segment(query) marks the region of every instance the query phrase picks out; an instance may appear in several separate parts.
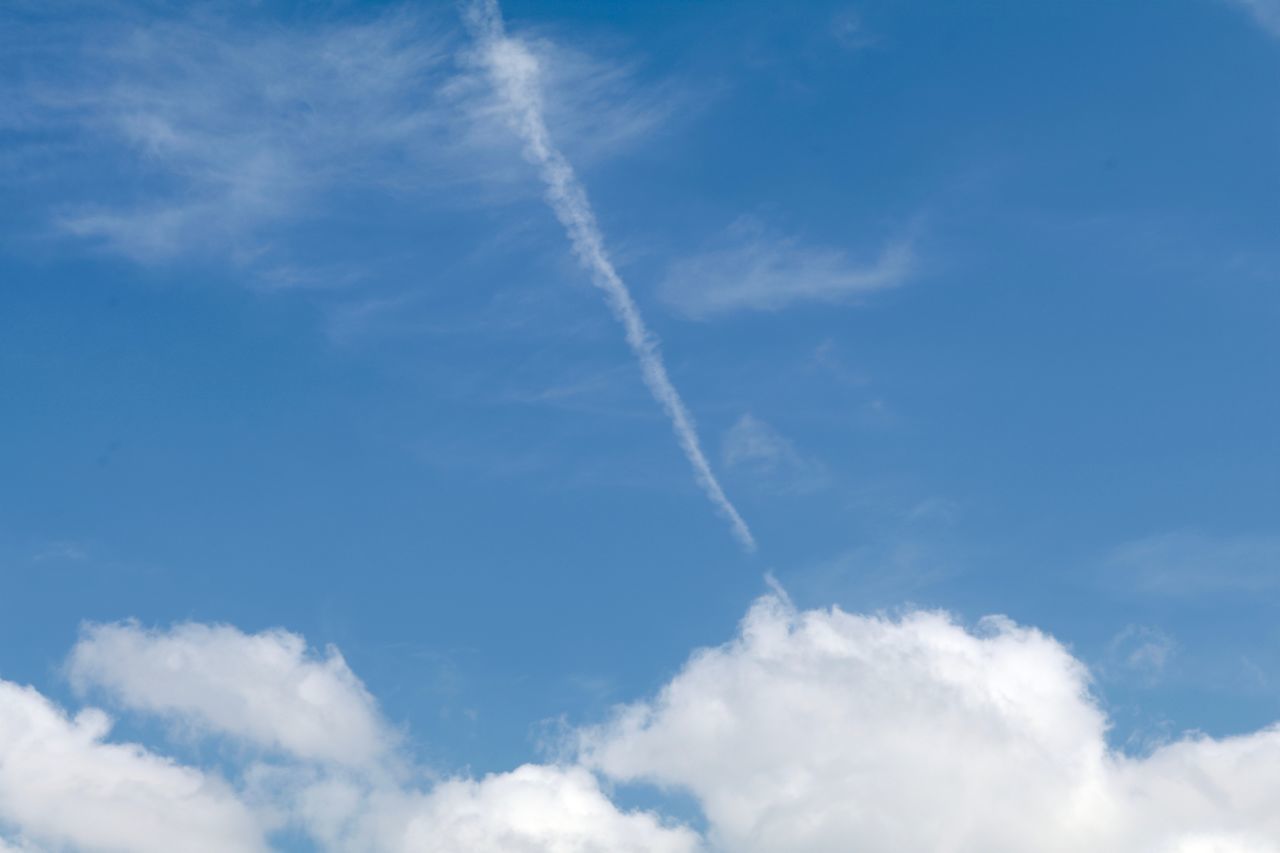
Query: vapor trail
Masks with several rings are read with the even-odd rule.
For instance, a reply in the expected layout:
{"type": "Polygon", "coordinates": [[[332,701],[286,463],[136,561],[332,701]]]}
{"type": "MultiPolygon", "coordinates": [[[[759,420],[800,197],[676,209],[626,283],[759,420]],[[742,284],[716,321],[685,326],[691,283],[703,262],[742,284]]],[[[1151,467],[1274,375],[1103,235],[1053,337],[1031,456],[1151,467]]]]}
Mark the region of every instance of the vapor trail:
{"type": "Polygon", "coordinates": [[[507,111],[507,117],[525,144],[525,156],[539,168],[550,206],[565,229],[577,257],[590,274],[594,284],[602,290],[613,313],[623,326],[627,342],[639,363],[645,384],[671,421],[672,427],[698,483],[717,510],[727,519],[735,536],[747,550],[755,550],[755,542],[750,530],[719,484],[702,450],[692,418],[667,373],[656,337],[648,330],[629,291],[610,260],[590,202],[570,163],[553,143],[544,119],[536,59],[521,43],[506,36],[497,0],[473,0],[464,12],[468,24],[477,40],[484,66],[507,111]]]}

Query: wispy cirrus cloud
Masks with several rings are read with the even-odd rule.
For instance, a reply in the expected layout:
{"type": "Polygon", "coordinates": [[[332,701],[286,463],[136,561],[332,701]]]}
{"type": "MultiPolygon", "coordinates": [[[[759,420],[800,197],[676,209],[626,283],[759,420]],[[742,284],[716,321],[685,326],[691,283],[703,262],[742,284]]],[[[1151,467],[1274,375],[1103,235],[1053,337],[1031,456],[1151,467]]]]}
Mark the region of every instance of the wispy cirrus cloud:
{"type": "Polygon", "coordinates": [[[1110,640],[1099,673],[1105,677],[1113,680],[1136,681],[1146,686],[1153,686],[1163,677],[1177,650],[1177,643],[1167,632],[1155,627],[1143,625],[1128,625],[1110,640]]]}
{"type": "Polygon", "coordinates": [[[575,171],[550,134],[544,107],[538,59],[519,41],[507,35],[497,0],[476,0],[467,7],[468,21],[477,38],[479,62],[486,68],[499,95],[505,103],[507,121],[523,141],[525,157],[539,170],[545,185],[547,201],[564,228],[575,253],[597,287],[604,293],[607,303],[624,330],[625,339],[640,368],[643,381],[668,418],[697,483],[743,547],[752,552],[757,545],[748,526],[726,494],[705,456],[692,415],[669,377],[656,336],[649,330],[631,293],[612,262],[587,194],[575,171]]]}
{"type": "MultiPolygon", "coordinates": [[[[17,49],[0,90],[0,103],[12,106],[0,120],[11,156],[0,165],[0,180],[13,186],[41,182],[57,230],[144,263],[162,262],[188,253],[211,253],[253,269],[268,287],[312,286],[316,277],[301,267],[280,227],[322,220],[345,210],[341,193],[373,191],[391,199],[413,195],[427,204],[467,207],[524,194],[527,180],[503,125],[501,106],[477,69],[458,60],[467,43],[455,17],[405,6],[377,15],[312,15],[283,27],[269,16],[214,5],[142,20],[125,7],[70,22],[63,16],[11,10],[3,23],[17,49]]],[[[611,155],[650,132],[689,101],[676,83],[637,84],[635,63],[597,56],[546,36],[528,41],[528,50],[546,60],[546,114],[576,155],[588,161],[611,155]]]]}
{"type": "Polygon", "coordinates": [[[79,562],[88,558],[90,553],[89,548],[82,543],[68,540],[61,540],[45,543],[38,547],[31,556],[32,562],[57,562],[62,563],[79,562]]]}
{"type": "Polygon", "coordinates": [[[852,8],[839,10],[832,16],[830,24],[831,35],[841,47],[847,50],[862,50],[874,45],[879,41],[878,36],[868,30],[860,15],[852,8]]]}
{"type": "Polygon", "coordinates": [[[1247,11],[1261,27],[1268,31],[1273,36],[1280,37],[1280,0],[1228,0],[1247,11]]]}
{"type": "Polygon", "coordinates": [[[790,440],[769,424],[747,412],[724,435],[721,445],[721,454],[725,468],[738,471],[751,478],[759,488],[774,492],[798,494],[811,492],[822,488],[828,481],[828,475],[822,463],[801,453],[790,440]]]}
{"type": "Polygon", "coordinates": [[[695,320],[740,311],[775,311],[800,302],[844,303],[903,284],[912,272],[914,255],[909,241],[895,242],[882,249],[869,263],[855,263],[843,249],[808,245],[794,237],[779,235],[752,218],[743,218],[730,227],[715,246],[672,263],[658,291],[661,299],[678,313],[695,320]]]}
{"type": "Polygon", "coordinates": [[[78,42],[71,62],[47,56],[42,76],[24,81],[35,105],[27,122],[30,131],[59,132],[76,140],[91,158],[127,163],[132,179],[127,187],[102,186],[85,198],[59,198],[58,226],[68,234],[92,240],[141,262],[163,260],[185,252],[209,250],[252,256],[264,239],[255,232],[273,222],[317,213],[304,208],[333,186],[387,181],[396,161],[441,145],[448,132],[442,113],[449,47],[448,35],[424,18],[400,13],[361,22],[327,23],[287,30],[264,25],[236,27],[222,16],[198,13],[157,22],[97,21],[99,38],[78,42]]]}
{"type": "MultiPolygon", "coordinates": [[[[692,416],[670,380],[654,337],[607,255],[589,204],[564,152],[590,159],[650,130],[681,100],[668,87],[637,88],[625,63],[607,62],[541,37],[516,40],[488,25],[478,55],[457,26],[406,8],[369,18],[315,19],[285,28],[255,18],[203,10],[157,22],[97,21],[93,40],[71,27],[72,62],[53,54],[39,58],[53,70],[14,86],[36,105],[13,124],[33,139],[60,132],[130,172],[128,179],[81,200],[59,198],[55,223],[62,232],[144,263],[156,263],[194,252],[230,259],[266,289],[331,287],[335,276],[318,275],[296,259],[289,229],[344,216],[344,199],[367,191],[466,204],[461,186],[475,191],[472,204],[496,186],[527,188],[529,176],[516,155],[518,138],[534,155],[571,242],[605,292],[640,366],[644,381],[667,415],[698,483],[746,547],[754,547],[749,529],[725,494],[702,450],[692,416]],[[551,143],[551,127],[564,142],[551,143]]],[[[408,301],[402,292],[339,301],[329,314],[332,339],[348,342],[399,313],[408,301]]],[[[335,236],[332,229],[306,244],[320,253],[335,236]]],[[[38,44],[41,27],[24,20],[22,25],[38,44]]],[[[358,271],[339,278],[359,281],[358,271]]]]}
{"type": "Polygon", "coordinates": [[[1209,594],[1280,592],[1280,537],[1262,535],[1254,536],[1210,536],[1202,533],[1181,531],[1147,537],[1120,545],[1103,559],[1102,572],[1107,582],[1147,594],[1174,597],[1191,597],[1209,594]]]}

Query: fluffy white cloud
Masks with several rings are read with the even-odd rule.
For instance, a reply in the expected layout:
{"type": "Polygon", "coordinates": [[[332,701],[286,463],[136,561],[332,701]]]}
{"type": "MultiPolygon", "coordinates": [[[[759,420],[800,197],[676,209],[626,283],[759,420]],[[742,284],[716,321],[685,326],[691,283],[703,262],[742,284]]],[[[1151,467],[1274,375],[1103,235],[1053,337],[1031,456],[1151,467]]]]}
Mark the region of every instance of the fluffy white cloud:
{"type": "Polygon", "coordinates": [[[17,826],[23,836],[58,849],[68,846],[78,850],[141,853],[256,851],[267,849],[258,821],[223,782],[201,771],[178,765],[137,745],[104,743],[111,723],[100,711],[87,710],[71,718],[33,689],[0,680],[0,823],[17,826]]]}
{"type": "Polygon", "coordinates": [[[596,777],[581,767],[526,765],[511,772],[490,775],[480,780],[454,779],[441,782],[427,792],[381,787],[364,790],[349,780],[333,779],[316,781],[299,791],[293,807],[293,819],[311,833],[324,849],[389,853],[692,853],[700,848],[699,836],[687,828],[665,825],[651,812],[621,812],[602,792],[596,777]]]}
{"type": "Polygon", "coordinates": [[[1100,853],[1278,853],[1280,814],[1273,801],[1280,784],[1280,727],[1232,738],[1186,737],[1135,757],[1107,747],[1107,718],[1092,696],[1088,671],[1057,640],[1002,618],[989,618],[970,631],[942,612],[910,612],[897,617],[795,609],[780,592],[757,601],[727,645],[699,651],[653,699],[621,708],[607,723],[571,734],[567,764],[524,765],[508,773],[417,783],[432,775],[399,755],[371,698],[335,651],[318,657],[297,636],[278,631],[249,636],[226,626],[184,625],[161,633],[126,624],[90,627],[74,650],[69,670],[75,679],[102,687],[120,704],[267,749],[269,761],[242,749],[229,752],[228,779],[173,762],[142,746],[107,742],[108,718],[92,708],[69,716],[33,690],[0,681],[0,827],[9,833],[0,850],[31,850],[30,844],[97,851],[262,850],[280,828],[311,838],[319,850],[379,853],[640,853],[824,853],[828,851],[1096,851],[1100,853]],[[621,810],[600,779],[658,784],[692,793],[707,818],[706,836],[650,812],[621,810]],[[325,732],[337,745],[319,746],[325,732]]]}
{"type": "Polygon", "coordinates": [[[743,219],[730,228],[722,245],[674,262],[659,289],[659,295],[672,309],[695,320],[740,310],[773,311],[797,302],[839,303],[902,284],[911,271],[912,251],[906,243],[891,244],[869,265],[856,265],[840,249],[806,246],[796,240],[772,234],[751,219],[743,219]]]}
{"type": "MultiPolygon", "coordinates": [[[[268,763],[243,754],[237,793],[228,801],[251,803],[257,832],[286,827],[312,838],[322,850],[433,853],[598,853],[617,851],[688,853],[698,848],[698,836],[686,828],[665,826],[653,813],[620,811],[601,790],[596,776],[583,768],[531,765],[479,779],[451,778],[423,788],[414,784],[408,761],[392,748],[397,740],[368,692],[335,649],[317,656],[298,635],[279,630],[250,635],[228,626],[184,624],[162,632],[126,623],[86,626],[68,661],[68,674],[79,689],[97,688],[130,710],[156,714],[187,729],[227,737],[262,748],[275,757],[268,763]]],[[[39,796],[54,809],[81,809],[80,792],[73,786],[52,785],[39,796]]],[[[249,846],[215,838],[208,849],[249,850],[249,846]]],[[[25,831],[33,832],[29,818],[20,813],[11,819],[25,831]]],[[[89,722],[104,718],[91,710],[82,715],[89,722]]],[[[153,849],[124,845],[116,850],[153,849]]],[[[48,703],[30,691],[33,701],[48,703]]]]}
{"type": "Polygon", "coordinates": [[[480,782],[454,781],[439,786],[417,804],[414,815],[394,846],[388,844],[387,850],[445,853],[449,851],[491,851],[495,853],[535,853],[543,850],[582,853],[687,853],[698,848],[698,837],[687,828],[664,828],[651,813],[621,813],[602,793],[595,777],[585,769],[527,765],[509,773],[491,776],[480,782]]]}
{"type": "Polygon", "coordinates": [[[731,644],[698,653],[654,700],[629,707],[608,724],[580,734],[585,762],[612,777],[686,788],[703,804],[715,848],[736,853],[796,851],[1077,851],[1270,850],[1280,836],[1280,814],[1271,800],[1280,783],[1280,731],[1270,730],[1231,740],[1187,739],[1138,758],[1113,753],[1105,744],[1106,718],[1089,693],[1088,672],[1057,641],[1002,619],[987,619],[974,634],[940,613],[915,612],[896,619],[831,611],[798,612],[777,596],[757,602],[731,644]]]}
{"type": "Polygon", "coordinates": [[[239,738],[304,759],[359,765],[373,764],[384,755],[393,738],[378,713],[375,702],[335,648],[320,657],[309,652],[302,637],[282,630],[249,635],[231,627],[184,623],[166,631],[148,631],[131,623],[86,626],[69,659],[69,676],[77,689],[100,688],[124,705],[239,738]]]}

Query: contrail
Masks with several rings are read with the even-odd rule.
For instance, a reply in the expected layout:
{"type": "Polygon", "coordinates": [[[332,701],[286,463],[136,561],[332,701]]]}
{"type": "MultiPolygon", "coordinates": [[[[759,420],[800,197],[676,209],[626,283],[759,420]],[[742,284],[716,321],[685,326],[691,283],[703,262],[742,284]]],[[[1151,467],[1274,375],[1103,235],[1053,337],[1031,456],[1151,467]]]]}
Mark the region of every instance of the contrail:
{"type": "Polygon", "coordinates": [[[465,11],[465,18],[478,43],[484,65],[496,90],[506,106],[509,120],[524,142],[526,157],[538,167],[547,190],[547,201],[565,229],[579,262],[588,270],[595,285],[604,291],[609,306],[624,328],[627,342],[639,363],[645,384],[667,415],[681,447],[694,472],[695,479],[717,510],[727,519],[735,536],[748,551],[756,550],[752,533],[719,484],[702,450],[692,418],[667,373],[656,336],[647,328],[629,291],[607,255],[603,237],[585,191],[568,160],[553,143],[544,119],[536,58],[517,41],[506,37],[501,12],[496,0],[473,0],[465,11]]]}

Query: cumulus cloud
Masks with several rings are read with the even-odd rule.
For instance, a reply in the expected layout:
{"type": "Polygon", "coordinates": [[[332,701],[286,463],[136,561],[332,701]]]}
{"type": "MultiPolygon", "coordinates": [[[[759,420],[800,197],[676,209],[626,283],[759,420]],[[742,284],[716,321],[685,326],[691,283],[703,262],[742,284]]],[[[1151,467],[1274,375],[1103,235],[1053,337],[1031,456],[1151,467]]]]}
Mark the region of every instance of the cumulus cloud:
{"type": "Polygon", "coordinates": [[[585,762],[611,777],[688,789],[704,808],[715,849],[745,853],[769,851],[1107,851],[1274,850],[1280,835],[1280,815],[1269,800],[1280,781],[1280,731],[1273,729],[1231,739],[1187,738],[1140,758],[1117,754],[1105,745],[1106,717],[1090,694],[1088,672],[1061,644],[1041,633],[1001,619],[988,619],[971,632],[941,613],[913,612],[898,618],[852,615],[839,610],[799,612],[776,595],[756,603],[731,644],[698,653],[655,699],[624,708],[612,722],[579,734],[585,762]]]}
{"type": "Polygon", "coordinates": [[[111,726],[107,715],[91,709],[70,717],[34,690],[0,680],[0,823],[16,826],[25,837],[42,844],[88,851],[128,851],[166,853],[177,849],[194,851],[257,851],[267,849],[261,829],[253,815],[224,783],[210,774],[172,762],[137,745],[105,742],[111,726]]]}
{"type": "Polygon", "coordinates": [[[743,219],[731,226],[718,245],[673,263],[659,289],[660,298],[678,313],[697,320],[741,310],[774,311],[799,302],[841,303],[903,284],[912,269],[912,253],[909,243],[891,243],[871,262],[863,265],[850,260],[845,250],[805,245],[797,239],[774,234],[752,219],[743,219]]]}
{"type": "Polygon", "coordinates": [[[302,636],[279,630],[250,635],[228,626],[182,624],[165,631],[148,631],[133,623],[86,626],[68,661],[71,683],[82,691],[99,687],[123,706],[164,716],[309,760],[368,766],[382,758],[392,740],[373,699],[336,649],[330,648],[323,657],[310,653],[302,636]]]}
{"type": "Polygon", "coordinates": [[[249,635],[229,626],[183,624],[162,632],[124,623],[87,626],[69,657],[67,671],[75,687],[100,691],[123,709],[180,724],[186,731],[239,744],[229,759],[232,776],[226,783],[133,746],[101,743],[107,732],[106,715],[91,707],[70,720],[37,692],[0,681],[0,825],[15,825],[24,837],[89,850],[202,850],[249,851],[266,849],[273,833],[286,829],[311,839],[320,850],[421,853],[599,853],[615,851],[693,853],[701,842],[693,830],[669,824],[650,812],[621,810],[607,797],[596,775],[577,765],[529,765],[477,779],[447,776],[431,784],[428,770],[415,768],[366,689],[334,648],[318,655],[297,635],[278,630],[249,635]]]}
{"type": "Polygon", "coordinates": [[[391,730],[337,654],[315,655],[284,631],[247,636],[227,627],[184,626],[162,633],[125,625],[90,627],[73,653],[70,671],[93,681],[134,712],[188,721],[195,730],[264,748],[224,754],[224,776],[166,759],[155,748],[108,742],[108,718],[90,707],[71,717],[32,689],[0,681],[0,823],[10,848],[29,850],[32,844],[97,851],[264,850],[283,829],[323,850],[452,853],[696,853],[823,853],[827,851],[1073,851],[1178,853],[1280,851],[1280,818],[1273,795],[1280,786],[1280,727],[1223,739],[1191,734],[1135,756],[1107,746],[1107,717],[1090,688],[1090,673],[1061,643],[1040,632],[994,616],[969,629],[945,613],[913,611],[894,616],[797,609],[780,590],[755,602],[730,643],[698,651],[655,697],[619,708],[603,723],[570,731],[561,763],[531,764],[480,778],[436,776],[391,753],[368,764],[341,762],[306,738],[291,748],[277,728],[285,710],[340,740],[354,713],[384,732],[391,730]],[[690,792],[705,816],[705,832],[646,811],[621,809],[610,797],[610,784],[645,783],[690,792]],[[224,666],[233,648],[248,658],[239,675],[224,666]],[[275,693],[262,684],[270,675],[285,685],[275,693]]]}
{"type": "Polygon", "coordinates": [[[700,848],[700,838],[689,828],[667,825],[649,812],[622,812],[606,797],[595,775],[582,768],[527,764],[511,772],[494,774],[480,780],[450,779],[423,793],[383,787],[365,792],[343,781],[320,781],[301,792],[294,806],[295,819],[327,850],[365,850],[392,853],[690,853],[700,848]]]}

